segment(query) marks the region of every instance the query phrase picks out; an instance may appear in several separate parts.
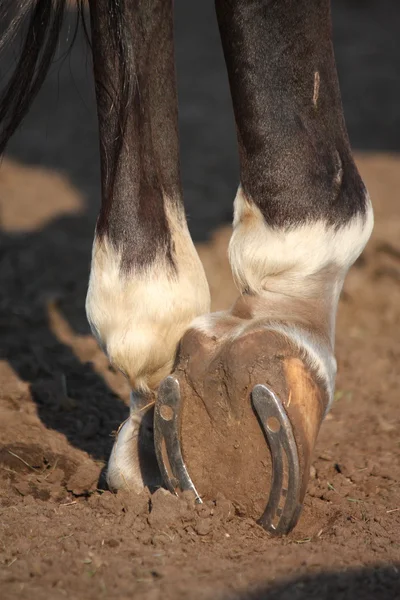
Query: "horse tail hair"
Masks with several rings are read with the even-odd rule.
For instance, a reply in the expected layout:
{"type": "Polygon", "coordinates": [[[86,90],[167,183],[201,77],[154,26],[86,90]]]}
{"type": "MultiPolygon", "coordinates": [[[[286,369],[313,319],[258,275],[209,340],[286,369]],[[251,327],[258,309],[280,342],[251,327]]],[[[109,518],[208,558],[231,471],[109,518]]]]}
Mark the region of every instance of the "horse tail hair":
{"type": "MultiPolygon", "coordinates": [[[[9,21],[0,36],[0,53],[20,35],[23,35],[21,50],[14,70],[9,77],[0,95],[0,156],[4,153],[6,146],[28,112],[44,81],[55,56],[65,15],[68,9],[69,0],[4,0],[0,0],[0,19],[2,23],[9,21]]],[[[102,83],[95,79],[99,108],[104,104],[113,107],[115,130],[108,150],[110,159],[106,167],[106,195],[112,194],[130,106],[134,96],[135,85],[133,48],[129,24],[126,14],[126,0],[101,0],[103,13],[106,20],[106,28],[109,39],[113,65],[112,77],[108,77],[103,72],[102,83]]],[[[71,49],[77,35],[78,27],[82,23],[86,39],[90,47],[92,46],[89,31],[85,20],[87,1],[83,0],[74,0],[77,16],[76,24],[67,52],[71,49]]]]}
{"type": "MultiPolygon", "coordinates": [[[[19,57],[15,68],[8,80],[0,96],[0,154],[3,154],[8,142],[26,115],[33,101],[37,95],[44,81],[55,54],[66,8],[67,0],[19,0],[18,4],[12,2],[11,15],[1,15],[2,21],[9,20],[4,33],[0,39],[0,52],[12,42],[25,26],[28,21],[19,57]]],[[[78,13],[82,14],[82,2],[78,0],[78,13]]]]}

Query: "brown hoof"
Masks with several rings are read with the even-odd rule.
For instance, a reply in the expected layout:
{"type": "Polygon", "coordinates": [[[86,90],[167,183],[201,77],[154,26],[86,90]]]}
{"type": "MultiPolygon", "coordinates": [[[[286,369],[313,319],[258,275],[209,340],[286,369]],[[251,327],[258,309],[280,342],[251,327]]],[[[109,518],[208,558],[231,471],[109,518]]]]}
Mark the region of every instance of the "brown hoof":
{"type": "Polygon", "coordinates": [[[264,528],[275,534],[286,534],[295,526],[299,517],[307,485],[311,456],[328,400],[327,394],[305,358],[282,334],[269,330],[267,325],[246,325],[245,331],[241,322],[241,330],[234,333],[230,324],[230,335],[212,336],[194,330],[188,331],[182,342],[179,358],[173,375],[165,379],[160,386],[155,411],[154,430],[157,459],[166,485],[174,493],[191,490],[198,500],[213,500],[219,492],[232,501],[240,513],[257,519],[264,528]]]}

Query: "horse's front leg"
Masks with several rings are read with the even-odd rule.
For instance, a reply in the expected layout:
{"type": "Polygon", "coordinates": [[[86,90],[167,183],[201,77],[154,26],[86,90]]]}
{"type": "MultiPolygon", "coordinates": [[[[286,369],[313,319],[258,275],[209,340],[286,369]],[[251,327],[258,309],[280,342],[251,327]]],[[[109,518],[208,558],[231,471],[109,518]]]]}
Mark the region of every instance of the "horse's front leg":
{"type": "Polygon", "coordinates": [[[241,294],[231,311],[199,318],[185,335],[175,376],[162,384],[157,410],[160,426],[156,431],[158,455],[171,489],[193,487],[200,496],[212,499],[218,490],[231,498],[247,513],[260,518],[270,531],[286,532],[295,525],[307,486],[310,458],[322,420],[332,402],[336,369],[334,354],[335,321],[338,299],[347,270],[360,254],[371,233],[373,218],[369,198],[352,158],[344,122],[331,39],[329,0],[287,0],[271,1],[216,0],[217,13],[229,77],[237,127],[242,177],[234,208],[234,228],[229,251],[232,270],[241,294]],[[180,440],[180,453],[169,443],[174,437],[180,440]]]}
{"type": "Polygon", "coordinates": [[[148,412],[159,382],[171,371],[178,343],[192,318],[209,311],[209,290],[203,269],[188,232],[182,201],[179,165],[177,106],[173,49],[173,27],[172,0],[142,0],[138,2],[114,3],[112,10],[106,0],[94,0],[90,2],[94,65],[99,123],[102,178],[102,201],[94,239],[90,279],[86,307],[92,330],[113,365],[125,374],[133,390],[131,416],[120,430],[108,467],[108,480],[111,487],[136,489],[159,482],[152,441],[152,411],[148,412]]]}

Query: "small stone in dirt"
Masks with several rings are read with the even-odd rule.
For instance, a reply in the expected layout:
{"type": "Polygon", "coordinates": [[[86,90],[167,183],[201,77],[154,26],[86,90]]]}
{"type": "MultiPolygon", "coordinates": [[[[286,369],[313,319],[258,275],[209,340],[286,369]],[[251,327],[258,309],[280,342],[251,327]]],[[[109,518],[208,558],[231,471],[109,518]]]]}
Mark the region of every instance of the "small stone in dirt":
{"type": "Polygon", "coordinates": [[[194,529],[197,534],[201,536],[204,536],[209,534],[212,528],[212,520],[210,517],[206,518],[203,518],[199,517],[196,522],[194,526],[194,529]]]}
{"type": "Polygon", "coordinates": [[[100,466],[88,461],[79,465],[77,469],[69,479],[67,483],[67,490],[77,496],[86,494],[96,489],[101,470],[100,466]]]}
{"type": "Polygon", "coordinates": [[[214,512],[214,517],[219,520],[223,522],[228,521],[232,519],[235,511],[232,502],[226,499],[222,494],[218,493],[216,499],[216,506],[214,512]]]}

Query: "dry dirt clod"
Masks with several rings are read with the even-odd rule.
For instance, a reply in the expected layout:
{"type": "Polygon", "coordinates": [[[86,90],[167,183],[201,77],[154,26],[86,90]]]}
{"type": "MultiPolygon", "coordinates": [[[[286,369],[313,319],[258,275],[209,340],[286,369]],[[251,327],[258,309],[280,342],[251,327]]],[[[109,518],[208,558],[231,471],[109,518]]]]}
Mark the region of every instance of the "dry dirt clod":
{"type": "Polygon", "coordinates": [[[207,517],[208,518],[199,518],[197,519],[195,524],[194,525],[194,529],[198,535],[203,536],[208,535],[212,529],[213,522],[211,518],[207,517]]]}
{"type": "Polygon", "coordinates": [[[235,512],[232,502],[226,499],[223,495],[219,493],[216,499],[216,506],[214,512],[214,518],[224,522],[231,520],[234,516],[235,512]]]}
{"type": "Polygon", "coordinates": [[[148,522],[153,528],[157,528],[161,530],[167,527],[178,523],[182,521],[182,517],[187,513],[188,509],[186,502],[175,496],[163,488],[159,488],[151,497],[151,506],[150,513],[148,517],[148,522]]]}
{"type": "Polygon", "coordinates": [[[66,486],[68,491],[72,492],[75,496],[85,495],[95,490],[98,482],[101,471],[101,467],[90,461],[79,465],[74,474],[69,478],[66,486]]]}

